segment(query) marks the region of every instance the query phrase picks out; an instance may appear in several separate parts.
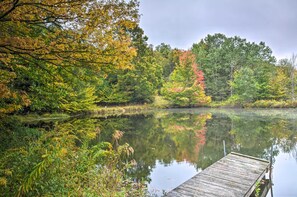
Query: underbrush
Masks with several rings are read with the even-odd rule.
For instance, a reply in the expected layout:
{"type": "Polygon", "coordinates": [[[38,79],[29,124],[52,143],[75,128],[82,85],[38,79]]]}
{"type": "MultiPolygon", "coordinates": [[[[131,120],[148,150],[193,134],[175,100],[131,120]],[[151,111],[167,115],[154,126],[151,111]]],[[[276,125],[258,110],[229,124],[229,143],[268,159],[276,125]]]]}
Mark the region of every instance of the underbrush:
{"type": "MultiPolygon", "coordinates": [[[[141,182],[135,182],[128,177],[126,172],[134,168],[136,164],[130,157],[134,150],[127,144],[119,145],[118,141],[124,133],[116,130],[113,136],[114,145],[108,142],[99,142],[94,145],[88,143],[100,134],[100,130],[95,128],[80,127],[76,127],[75,124],[66,123],[61,125],[55,125],[54,129],[49,131],[45,129],[29,129],[25,126],[6,134],[14,136],[8,137],[10,145],[2,146],[2,150],[0,153],[0,193],[4,196],[101,196],[105,197],[114,196],[144,196],[147,190],[141,182]],[[18,137],[15,132],[21,133],[27,131],[18,137]]],[[[0,124],[6,130],[13,129],[15,122],[11,120],[0,124]]]]}
{"type": "Polygon", "coordinates": [[[251,108],[296,108],[297,106],[297,101],[285,101],[267,100],[259,100],[252,103],[248,103],[243,105],[244,107],[251,108]]]}

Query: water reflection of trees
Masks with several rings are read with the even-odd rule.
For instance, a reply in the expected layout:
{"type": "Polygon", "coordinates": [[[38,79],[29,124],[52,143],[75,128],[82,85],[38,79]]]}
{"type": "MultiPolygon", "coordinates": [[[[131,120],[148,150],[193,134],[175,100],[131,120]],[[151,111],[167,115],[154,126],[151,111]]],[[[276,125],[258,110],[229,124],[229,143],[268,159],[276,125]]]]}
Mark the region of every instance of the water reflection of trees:
{"type": "Polygon", "coordinates": [[[168,113],[164,112],[143,116],[136,116],[121,118],[113,118],[100,121],[102,130],[109,130],[120,129],[125,132],[122,142],[128,142],[135,150],[134,157],[138,164],[129,174],[138,180],[143,179],[148,181],[151,171],[155,166],[157,160],[165,165],[169,165],[174,161],[186,161],[192,164],[197,168],[203,169],[207,167],[224,156],[223,149],[223,139],[226,143],[227,152],[234,151],[270,160],[271,154],[274,158],[280,151],[286,152],[290,152],[297,158],[294,151],[296,148],[296,128],[294,119],[285,119],[274,117],[253,115],[243,116],[241,114],[211,113],[168,113]],[[271,152],[271,146],[275,148],[271,152]]]}
{"type": "Polygon", "coordinates": [[[269,159],[270,156],[274,157],[278,154],[280,150],[284,152],[291,152],[296,146],[296,138],[297,134],[296,129],[294,129],[295,120],[289,119],[283,119],[275,117],[261,116],[238,116],[240,115],[234,116],[234,114],[231,118],[234,125],[234,130],[232,130],[232,134],[235,139],[235,144],[239,145],[237,151],[247,154],[262,158],[269,159]],[[271,153],[271,146],[273,146],[273,153],[271,153]]]}
{"type": "MultiPolygon", "coordinates": [[[[20,147],[28,147],[28,144],[33,144],[44,135],[56,130],[57,131],[64,130],[74,135],[77,148],[88,142],[90,147],[105,141],[113,142],[112,137],[115,130],[120,130],[124,132],[124,136],[120,140],[119,144],[129,143],[135,150],[133,156],[137,163],[135,167],[129,169],[128,174],[136,180],[145,180],[149,182],[149,176],[157,161],[161,162],[165,165],[169,165],[174,161],[186,161],[198,168],[204,169],[224,156],[223,149],[223,141],[225,141],[227,152],[235,151],[254,156],[268,159],[277,155],[280,151],[290,153],[297,161],[297,135],[295,118],[286,118],[275,116],[252,114],[247,115],[240,113],[220,113],[216,112],[210,113],[205,112],[199,113],[160,112],[144,115],[125,116],[106,118],[95,118],[88,117],[59,122],[41,122],[34,124],[21,124],[14,121],[15,120],[0,121],[0,125],[2,129],[0,136],[1,143],[0,148],[1,153],[11,149],[16,149],[20,147]]],[[[39,157],[34,159],[39,162],[39,157]]],[[[28,165],[31,164],[28,157],[28,165]]]]}

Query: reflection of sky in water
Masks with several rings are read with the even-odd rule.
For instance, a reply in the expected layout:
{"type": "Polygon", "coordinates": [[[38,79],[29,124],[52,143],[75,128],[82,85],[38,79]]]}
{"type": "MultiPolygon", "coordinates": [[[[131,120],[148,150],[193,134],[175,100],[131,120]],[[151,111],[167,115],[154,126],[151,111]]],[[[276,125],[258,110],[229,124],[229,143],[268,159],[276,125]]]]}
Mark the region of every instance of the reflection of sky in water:
{"type": "MultiPolygon", "coordinates": [[[[280,152],[275,158],[276,160],[273,166],[273,173],[272,177],[273,181],[273,196],[280,197],[296,197],[297,195],[297,161],[290,153],[286,153],[280,152]]],[[[270,192],[267,196],[271,196],[270,192]]],[[[297,150],[297,145],[296,148],[297,150]]]]}
{"type": "MultiPolygon", "coordinates": [[[[158,161],[156,161],[156,165],[150,174],[151,182],[148,186],[148,189],[151,194],[159,196],[162,196],[163,191],[167,192],[173,189],[178,186],[182,183],[189,179],[196,174],[202,170],[197,171],[194,166],[187,162],[178,162],[174,161],[169,165],[165,165],[158,161]]],[[[273,196],[278,197],[297,197],[297,160],[293,157],[291,153],[285,153],[281,152],[275,157],[275,162],[273,166],[273,173],[272,177],[273,181],[273,196]]],[[[270,190],[266,197],[272,196],[270,190]]],[[[297,145],[296,148],[297,151],[297,145]]]]}
{"type": "Polygon", "coordinates": [[[195,167],[189,163],[184,161],[185,162],[178,162],[174,161],[169,165],[165,165],[158,161],[156,161],[156,163],[155,167],[150,174],[151,182],[148,186],[148,189],[151,194],[156,194],[159,196],[163,194],[163,191],[167,192],[173,189],[179,185],[192,177],[196,174],[198,173],[195,167]]]}

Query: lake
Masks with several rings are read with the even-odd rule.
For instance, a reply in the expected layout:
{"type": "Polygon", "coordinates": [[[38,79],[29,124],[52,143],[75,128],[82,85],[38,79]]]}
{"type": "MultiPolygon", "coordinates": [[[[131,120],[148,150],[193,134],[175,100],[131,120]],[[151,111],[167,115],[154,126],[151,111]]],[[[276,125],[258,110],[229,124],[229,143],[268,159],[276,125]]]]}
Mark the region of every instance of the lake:
{"type": "MultiPolygon", "coordinates": [[[[273,161],[272,180],[273,186],[268,196],[297,196],[297,189],[296,184],[297,178],[297,111],[292,109],[280,110],[252,110],[230,109],[173,109],[169,110],[158,110],[138,115],[133,115],[106,117],[99,117],[93,116],[72,118],[68,120],[58,120],[38,121],[21,124],[30,130],[37,129],[51,130],[58,126],[63,127],[64,124],[71,124],[74,129],[81,131],[82,135],[85,130],[101,130],[99,134],[92,141],[92,145],[104,141],[112,141],[112,135],[116,129],[124,132],[123,136],[117,143],[122,144],[127,143],[134,148],[133,158],[137,163],[134,168],[127,172],[134,181],[143,181],[147,183],[148,190],[152,196],[160,196],[174,188],[215,162],[224,156],[224,142],[226,153],[237,152],[273,161]]],[[[13,138],[2,136],[1,152],[10,148],[9,141],[13,138]]],[[[12,136],[14,139],[18,137],[24,139],[26,134],[12,136]]]]}

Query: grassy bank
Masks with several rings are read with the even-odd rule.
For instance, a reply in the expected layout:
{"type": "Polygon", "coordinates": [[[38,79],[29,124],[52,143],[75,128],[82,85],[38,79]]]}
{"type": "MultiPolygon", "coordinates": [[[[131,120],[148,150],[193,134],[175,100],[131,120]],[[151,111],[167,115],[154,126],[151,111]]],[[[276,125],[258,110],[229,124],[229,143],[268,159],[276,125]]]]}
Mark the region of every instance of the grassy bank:
{"type": "MultiPolygon", "coordinates": [[[[151,110],[157,109],[176,108],[163,98],[161,96],[157,96],[152,104],[133,105],[117,106],[98,106],[93,109],[79,113],[75,114],[61,113],[54,113],[36,114],[34,113],[26,115],[14,115],[18,118],[23,122],[47,121],[62,120],[77,116],[86,115],[105,116],[103,117],[112,116],[127,115],[142,114],[150,111],[151,110]]],[[[233,103],[226,101],[218,102],[214,102],[202,107],[219,108],[297,108],[297,101],[287,101],[265,100],[260,100],[253,103],[233,103]]]]}
{"type": "Polygon", "coordinates": [[[64,120],[68,119],[72,117],[87,115],[104,116],[104,117],[109,116],[129,115],[145,113],[154,108],[152,105],[148,105],[144,104],[145,105],[133,105],[105,107],[106,106],[98,106],[90,110],[77,113],[73,114],[74,113],[54,113],[50,114],[50,113],[39,114],[35,113],[31,113],[24,115],[13,115],[17,118],[22,122],[37,122],[41,121],[45,122],[49,122],[57,120],[64,120]]]}
{"type": "MultiPolygon", "coordinates": [[[[293,101],[287,100],[287,101],[267,100],[259,100],[254,102],[248,103],[250,102],[241,102],[237,100],[228,100],[224,101],[213,101],[210,103],[204,105],[200,107],[219,108],[297,108],[297,101],[293,101]]],[[[174,108],[178,108],[173,104],[164,99],[162,96],[156,96],[154,102],[151,106],[152,108],[157,109],[174,108]]]]}
{"type": "Polygon", "coordinates": [[[297,101],[285,101],[267,100],[259,100],[252,103],[247,103],[231,102],[227,101],[217,102],[213,102],[209,104],[209,107],[216,108],[220,107],[237,108],[297,108],[297,101]]]}
{"type": "Polygon", "coordinates": [[[144,105],[135,105],[117,106],[108,107],[98,106],[95,108],[86,112],[87,114],[98,115],[106,116],[121,115],[137,114],[146,112],[154,108],[152,105],[142,104],[144,105]]]}
{"type": "Polygon", "coordinates": [[[249,108],[296,108],[297,106],[297,101],[284,101],[268,100],[260,100],[253,103],[249,103],[244,105],[244,107],[249,108]]]}

